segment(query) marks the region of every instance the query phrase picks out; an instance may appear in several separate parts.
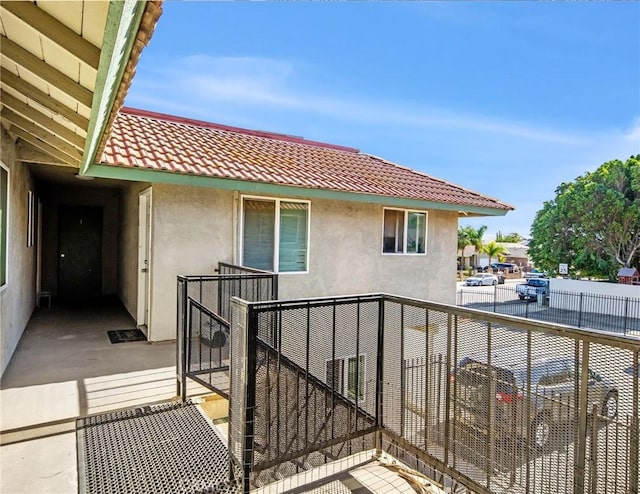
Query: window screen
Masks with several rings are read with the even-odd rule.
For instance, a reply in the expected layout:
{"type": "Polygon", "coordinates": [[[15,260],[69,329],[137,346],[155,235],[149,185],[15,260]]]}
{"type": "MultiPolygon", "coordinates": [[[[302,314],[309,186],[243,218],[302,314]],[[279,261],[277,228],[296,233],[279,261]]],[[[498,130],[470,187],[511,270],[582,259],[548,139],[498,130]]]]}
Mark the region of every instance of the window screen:
{"type": "Polygon", "coordinates": [[[244,199],[243,204],[244,210],[243,219],[243,263],[246,266],[273,272],[276,265],[279,272],[299,272],[307,270],[308,244],[309,204],[305,202],[286,201],[277,199],[244,199]]]}
{"type": "Polygon", "coordinates": [[[248,267],[270,271],[273,271],[274,234],[275,226],[275,202],[271,201],[249,200],[244,200],[243,256],[243,264],[248,267]]]}

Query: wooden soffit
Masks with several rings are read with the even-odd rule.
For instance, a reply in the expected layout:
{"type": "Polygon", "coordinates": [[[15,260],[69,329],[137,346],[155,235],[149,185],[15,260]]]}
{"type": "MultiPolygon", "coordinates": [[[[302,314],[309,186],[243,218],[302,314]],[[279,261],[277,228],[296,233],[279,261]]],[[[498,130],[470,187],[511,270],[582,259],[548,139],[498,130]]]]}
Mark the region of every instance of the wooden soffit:
{"type": "Polygon", "coordinates": [[[139,2],[132,0],[113,2],[101,0],[71,1],[39,0],[37,1],[3,1],[0,5],[0,104],[0,123],[14,138],[51,157],[52,164],[66,164],[84,170],[93,162],[103,140],[103,134],[108,133],[112,116],[121,107],[142,49],[148,42],[161,12],[161,2],[139,2]]]}

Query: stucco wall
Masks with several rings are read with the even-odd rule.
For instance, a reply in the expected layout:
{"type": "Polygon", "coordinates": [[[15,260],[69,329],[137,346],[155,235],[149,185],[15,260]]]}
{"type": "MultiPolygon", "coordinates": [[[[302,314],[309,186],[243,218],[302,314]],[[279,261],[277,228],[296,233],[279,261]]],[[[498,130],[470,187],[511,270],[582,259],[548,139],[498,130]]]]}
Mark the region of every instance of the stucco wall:
{"type": "Polygon", "coordinates": [[[280,299],[381,292],[446,303],[455,303],[455,279],[457,234],[457,215],[451,212],[428,211],[427,255],[408,255],[382,254],[382,229],[383,207],[378,205],[322,200],[315,199],[311,204],[311,232],[309,266],[309,274],[280,274],[279,291],[280,299]]]}
{"type": "Polygon", "coordinates": [[[597,282],[582,280],[573,280],[567,279],[555,278],[550,280],[550,289],[559,291],[575,293],[586,293],[596,295],[601,295],[621,297],[627,297],[640,299],[640,286],[603,282],[597,282]]]}
{"type": "Polygon", "coordinates": [[[29,320],[35,306],[36,293],[35,288],[36,246],[27,247],[28,209],[27,204],[28,190],[35,191],[33,180],[26,165],[16,161],[17,152],[13,142],[3,129],[1,141],[1,163],[9,169],[8,234],[7,284],[0,291],[0,372],[4,372],[29,320]]]}
{"type": "Polygon", "coordinates": [[[149,322],[149,340],[156,341],[175,339],[176,315],[176,281],[178,275],[197,274],[213,274],[219,261],[230,262],[232,258],[232,227],[233,193],[229,191],[191,187],[154,185],[152,189],[152,247],[150,269],[151,292],[149,322]]]}
{"type": "Polygon", "coordinates": [[[147,183],[131,183],[121,192],[120,201],[120,229],[119,233],[118,284],[118,294],[126,309],[135,320],[137,316],[138,257],[138,223],[139,193],[151,185],[147,183]]]}
{"type": "MultiPolygon", "coordinates": [[[[429,211],[428,224],[427,255],[382,255],[382,206],[315,199],[311,201],[309,273],[305,274],[280,274],[279,298],[296,298],[378,292],[383,292],[446,303],[455,303],[455,272],[457,236],[457,215],[453,212],[429,211]]],[[[183,274],[212,274],[218,262],[234,262],[234,196],[232,192],[205,188],[153,185],[152,204],[151,306],[149,340],[156,341],[175,338],[176,304],[176,276],[183,274]]],[[[123,253],[129,260],[137,258],[134,251],[123,253]]],[[[132,208],[133,198],[127,200],[126,210],[132,208]]],[[[120,269],[124,275],[129,269],[120,269]]]]}
{"type": "Polygon", "coordinates": [[[574,297],[563,296],[564,293],[579,295],[583,294],[596,297],[604,296],[613,297],[606,302],[598,305],[598,311],[613,315],[625,315],[631,318],[640,318],[640,286],[601,282],[596,282],[581,280],[573,280],[556,278],[550,280],[550,306],[570,310],[575,310],[576,301],[574,297]]]}

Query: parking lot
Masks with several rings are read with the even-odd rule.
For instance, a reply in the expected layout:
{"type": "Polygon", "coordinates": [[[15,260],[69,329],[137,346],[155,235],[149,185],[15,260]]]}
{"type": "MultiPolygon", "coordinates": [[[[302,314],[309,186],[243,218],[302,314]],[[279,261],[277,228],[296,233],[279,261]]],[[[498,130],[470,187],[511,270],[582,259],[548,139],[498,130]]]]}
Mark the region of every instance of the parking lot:
{"type": "MultiPolygon", "coordinates": [[[[604,460],[605,467],[596,471],[595,465],[614,450],[617,445],[640,440],[629,425],[640,406],[634,386],[633,368],[640,344],[640,338],[635,351],[589,341],[588,353],[589,367],[613,382],[619,394],[617,415],[613,421],[595,416],[588,420],[587,430],[588,456],[594,469],[589,473],[587,480],[593,492],[624,492],[624,473],[617,470],[615,458],[604,460]]],[[[556,492],[565,490],[571,485],[562,485],[573,478],[573,467],[576,444],[576,424],[569,420],[567,427],[554,428],[553,448],[526,456],[520,447],[511,445],[507,451],[497,442],[491,454],[492,467],[504,473],[504,478],[513,482],[514,477],[521,478],[525,473],[523,469],[528,469],[528,476],[537,488],[536,492],[556,492]],[[504,457],[511,458],[511,466],[500,459],[504,457]]],[[[465,356],[484,354],[490,349],[492,354],[497,355],[530,345],[532,355],[558,356],[581,361],[584,357],[582,351],[588,338],[579,344],[575,340],[543,333],[527,333],[516,328],[492,325],[490,333],[472,322],[467,325],[462,323],[453,344],[454,362],[460,362],[465,356]]],[[[549,314],[548,308],[536,302],[521,301],[516,294],[514,285],[525,280],[508,280],[504,287],[500,287],[498,302],[494,286],[464,287],[462,283],[458,283],[458,301],[464,295],[464,306],[491,312],[514,314],[516,310],[525,311],[530,319],[542,318],[549,314]]],[[[475,444],[479,447],[468,453],[469,461],[486,465],[488,454],[486,432],[462,427],[458,434],[462,451],[470,444],[475,444]]],[[[446,352],[447,340],[445,335],[439,335],[435,338],[438,350],[446,352]]],[[[604,320],[612,327],[602,329],[617,330],[617,321],[613,317],[604,320]]],[[[567,404],[567,414],[576,415],[573,403],[567,404]]],[[[595,403],[595,410],[600,413],[603,403],[595,403]]],[[[631,487],[630,492],[638,492],[638,485],[631,487]]],[[[590,413],[594,404],[589,404],[590,413]]],[[[594,335],[602,332],[593,330],[594,335]]]]}

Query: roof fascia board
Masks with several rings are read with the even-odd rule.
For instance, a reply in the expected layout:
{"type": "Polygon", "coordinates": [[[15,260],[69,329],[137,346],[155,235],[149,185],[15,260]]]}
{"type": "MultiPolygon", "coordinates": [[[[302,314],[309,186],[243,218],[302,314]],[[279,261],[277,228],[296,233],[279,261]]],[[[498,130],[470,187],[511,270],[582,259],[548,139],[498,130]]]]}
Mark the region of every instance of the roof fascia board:
{"type": "Polygon", "coordinates": [[[509,210],[504,210],[418,200],[361,193],[347,192],[315,188],[307,188],[284,185],[205,176],[135,168],[124,168],[105,165],[93,165],[87,171],[87,175],[99,178],[178,185],[186,185],[237,191],[245,193],[254,193],[281,196],[312,198],[366,203],[409,208],[452,211],[481,216],[505,216],[509,210]]]}
{"type": "Polygon", "coordinates": [[[147,3],[134,0],[126,0],[122,2],[110,1],[100,61],[87,133],[87,137],[80,174],[85,174],[90,165],[94,163],[99,145],[113,107],[136,37],[137,32],[147,3]]]}

